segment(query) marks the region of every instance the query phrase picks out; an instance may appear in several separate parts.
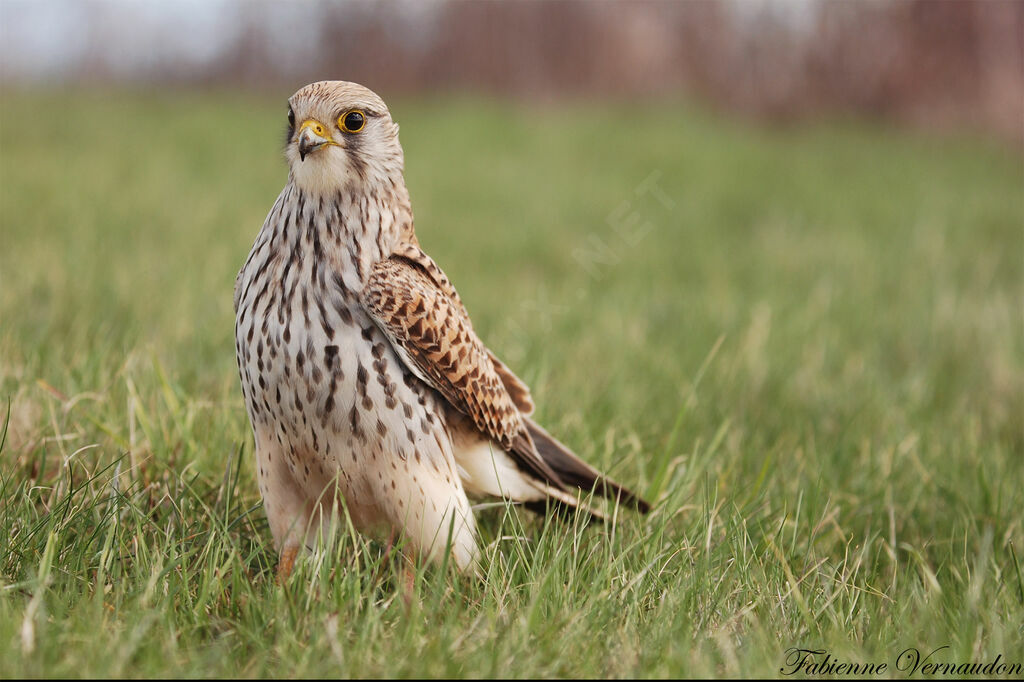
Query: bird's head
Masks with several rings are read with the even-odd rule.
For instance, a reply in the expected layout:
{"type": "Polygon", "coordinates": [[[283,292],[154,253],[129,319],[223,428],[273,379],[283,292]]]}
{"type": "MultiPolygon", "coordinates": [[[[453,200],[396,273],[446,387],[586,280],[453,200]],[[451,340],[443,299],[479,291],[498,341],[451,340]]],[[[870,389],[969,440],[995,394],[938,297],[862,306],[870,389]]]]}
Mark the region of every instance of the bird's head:
{"type": "Polygon", "coordinates": [[[320,81],[306,86],[296,92],[289,100],[286,154],[293,180],[300,189],[320,196],[375,187],[381,183],[402,184],[403,154],[398,139],[398,128],[381,98],[364,86],[344,81],[320,81]]]}

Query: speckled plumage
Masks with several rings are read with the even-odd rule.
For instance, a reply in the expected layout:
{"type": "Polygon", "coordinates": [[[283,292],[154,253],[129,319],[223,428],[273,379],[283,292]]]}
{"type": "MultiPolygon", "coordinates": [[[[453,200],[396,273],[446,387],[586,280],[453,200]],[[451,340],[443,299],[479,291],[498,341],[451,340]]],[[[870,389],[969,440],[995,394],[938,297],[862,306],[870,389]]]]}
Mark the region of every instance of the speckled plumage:
{"type": "Polygon", "coordinates": [[[269,213],[235,285],[236,350],[245,402],[253,425],[259,485],[276,545],[284,553],[312,543],[344,506],[357,530],[382,536],[401,531],[418,553],[435,558],[449,541],[456,564],[464,570],[474,565],[478,553],[474,520],[466,493],[498,495],[517,501],[541,503],[547,498],[575,507],[579,488],[627,500],[645,510],[646,503],[586,465],[529,419],[534,406],[527,387],[482,344],[453,285],[416,242],[396,124],[381,99],[360,85],[338,81],[313,83],[293,94],[286,152],[290,168],[288,182],[269,213]],[[365,126],[357,132],[342,131],[340,120],[352,110],[363,114],[365,126]]]}

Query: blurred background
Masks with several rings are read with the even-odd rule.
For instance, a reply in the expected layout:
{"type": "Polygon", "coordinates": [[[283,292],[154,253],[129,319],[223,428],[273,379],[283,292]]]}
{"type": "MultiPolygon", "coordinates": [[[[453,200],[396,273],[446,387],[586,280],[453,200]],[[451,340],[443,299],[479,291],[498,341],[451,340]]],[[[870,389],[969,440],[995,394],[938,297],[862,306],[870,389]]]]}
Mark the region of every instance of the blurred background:
{"type": "Polygon", "coordinates": [[[941,404],[982,385],[986,416],[1024,442],[1010,415],[1024,402],[1024,348],[1019,303],[1024,275],[1024,2],[751,0],[738,1],[358,2],[235,0],[0,0],[0,388],[20,396],[40,377],[66,395],[95,390],[125,368],[117,363],[151,352],[188,391],[221,396],[247,440],[232,357],[231,283],[287,174],[281,153],[286,97],[315,79],[360,81],[383,96],[399,124],[420,240],[463,291],[480,333],[532,382],[566,397],[562,416],[641,414],[637,433],[658,442],[712,348],[725,338],[715,409],[736,408],[738,424],[805,415],[815,425],[842,423],[835,411],[864,409],[845,371],[878,400],[879,415],[898,387],[941,404]],[[782,393],[792,399],[792,410],[765,411],[782,393]]]}
{"type": "Polygon", "coordinates": [[[1024,3],[1007,0],[986,2],[917,0],[848,2],[814,0],[654,1],[453,2],[410,0],[375,2],[180,0],[172,2],[121,0],[2,0],[0,52],[3,84],[129,84],[282,89],[289,92],[314,79],[342,79],[362,82],[384,95],[465,91],[535,98],[688,96],[728,111],[775,121],[793,121],[826,115],[863,116],[932,129],[971,129],[1024,145],[1024,3]]]}

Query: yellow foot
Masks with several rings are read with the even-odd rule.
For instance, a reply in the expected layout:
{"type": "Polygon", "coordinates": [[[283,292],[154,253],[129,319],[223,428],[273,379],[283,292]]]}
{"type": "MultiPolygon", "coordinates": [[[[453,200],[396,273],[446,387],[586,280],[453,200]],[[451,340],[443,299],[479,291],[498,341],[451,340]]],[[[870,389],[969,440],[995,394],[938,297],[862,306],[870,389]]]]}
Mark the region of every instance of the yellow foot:
{"type": "Polygon", "coordinates": [[[413,604],[416,603],[415,594],[416,560],[415,554],[410,552],[403,562],[400,572],[401,595],[407,611],[411,609],[413,604]]]}
{"type": "Polygon", "coordinates": [[[277,581],[278,585],[283,585],[291,574],[293,570],[296,557],[299,549],[298,546],[287,546],[282,549],[279,559],[277,571],[277,581]]]}

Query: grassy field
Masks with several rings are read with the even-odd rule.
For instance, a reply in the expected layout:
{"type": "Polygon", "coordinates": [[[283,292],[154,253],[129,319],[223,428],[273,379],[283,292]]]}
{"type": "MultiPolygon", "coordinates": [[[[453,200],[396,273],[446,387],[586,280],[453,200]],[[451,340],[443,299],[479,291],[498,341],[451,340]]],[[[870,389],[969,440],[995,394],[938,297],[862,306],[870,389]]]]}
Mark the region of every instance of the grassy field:
{"type": "Polygon", "coordinates": [[[5,93],[0,100],[0,392],[6,417],[0,466],[0,676],[617,676],[780,675],[791,647],[825,649],[840,662],[887,663],[886,676],[928,676],[894,667],[901,652],[914,647],[937,662],[1024,662],[1024,171],[1020,154],[973,138],[935,139],[864,125],[838,124],[770,131],[678,106],[509,106],[475,100],[395,101],[420,239],[457,285],[484,340],[533,387],[540,421],[579,452],[658,503],[647,518],[623,511],[612,525],[588,528],[499,506],[481,510],[486,579],[476,582],[433,567],[417,576],[418,603],[406,610],[391,559],[351,534],[301,563],[286,586],[274,584],[275,555],[255,484],[251,433],[240,394],[233,350],[232,281],[286,175],[280,151],[287,95],[5,93]]]}

